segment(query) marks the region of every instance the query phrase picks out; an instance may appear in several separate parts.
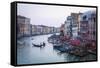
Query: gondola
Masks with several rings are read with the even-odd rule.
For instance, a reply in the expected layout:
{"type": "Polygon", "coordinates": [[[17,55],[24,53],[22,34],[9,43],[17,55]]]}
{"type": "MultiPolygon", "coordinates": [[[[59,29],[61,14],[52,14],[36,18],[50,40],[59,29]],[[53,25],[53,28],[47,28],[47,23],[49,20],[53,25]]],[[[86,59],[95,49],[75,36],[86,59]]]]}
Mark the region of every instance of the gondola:
{"type": "Polygon", "coordinates": [[[32,43],[33,46],[38,47],[42,47],[42,45],[37,45],[32,43]]]}
{"type": "Polygon", "coordinates": [[[44,47],[46,45],[37,45],[32,43],[33,46],[38,47],[44,47]]]}

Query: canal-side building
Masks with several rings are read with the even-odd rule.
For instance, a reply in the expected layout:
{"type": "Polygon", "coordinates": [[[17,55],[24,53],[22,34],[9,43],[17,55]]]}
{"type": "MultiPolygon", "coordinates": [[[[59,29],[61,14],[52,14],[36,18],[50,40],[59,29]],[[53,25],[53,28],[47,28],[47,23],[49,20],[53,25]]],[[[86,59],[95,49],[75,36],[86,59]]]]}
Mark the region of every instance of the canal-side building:
{"type": "Polygon", "coordinates": [[[43,25],[31,25],[31,31],[32,35],[40,35],[44,34],[57,33],[58,32],[58,28],[54,27],[51,27],[43,25]]]}
{"type": "Polygon", "coordinates": [[[60,33],[60,27],[55,27],[55,31],[54,29],[55,33],[60,33]]]}
{"type": "Polygon", "coordinates": [[[69,15],[65,21],[65,24],[64,28],[65,26],[64,34],[69,37],[73,38],[78,36],[79,24],[79,15],[81,14],[77,13],[71,13],[70,16],[69,15]]]}
{"type": "Polygon", "coordinates": [[[31,29],[31,33],[32,35],[36,35],[37,33],[37,26],[36,25],[32,25],[31,29]]]}
{"type": "Polygon", "coordinates": [[[59,32],[59,28],[55,27],[51,27],[51,29],[49,29],[53,32],[51,33],[58,33],[59,32]]]}
{"type": "Polygon", "coordinates": [[[79,24],[80,26],[80,19],[81,13],[71,13],[72,19],[73,19],[72,26],[72,33],[73,37],[77,37],[78,36],[78,32],[80,28],[79,24]]]}
{"type": "Polygon", "coordinates": [[[26,36],[30,36],[31,35],[31,31],[30,28],[31,30],[30,23],[30,19],[26,17],[18,15],[17,18],[17,35],[18,39],[20,37],[26,36]]]}
{"type": "Polygon", "coordinates": [[[66,20],[65,19],[64,31],[64,36],[71,37],[72,37],[72,24],[73,20],[71,16],[68,16],[66,20]]]}
{"type": "Polygon", "coordinates": [[[48,26],[42,25],[41,24],[42,30],[42,34],[46,34],[50,32],[49,31],[48,26]]]}
{"type": "Polygon", "coordinates": [[[90,11],[83,13],[83,14],[81,18],[80,29],[80,37],[84,40],[88,40],[92,41],[92,40],[96,41],[96,11],[90,11]]]}
{"type": "Polygon", "coordinates": [[[49,29],[48,28],[49,33],[54,33],[55,31],[55,27],[48,27],[49,29]]]}
{"type": "Polygon", "coordinates": [[[37,31],[37,34],[42,34],[43,30],[42,31],[43,27],[41,25],[37,25],[36,27],[37,31]]]}
{"type": "Polygon", "coordinates": [[[60,33],[60,27],[56,27],[57,33],[60,33]]]}
{"type": "Polygon", "coordinates": [[[64,35],[65,27],[64,29],[65,24],[61,24],[60,31],[60,36],[64,36],[64,35]]]}
{"type": "Polygon", "coordinates": [[[83,20],[82,22],[81,20],[80,29],[79,36],[84,40],[88,39],[89,35],[88,33],[89,33],[88,27],[89,29],[88,21],[87,20],[83,20]]]}
{"type": "Polygon", "coordinates": [[[96,11],[91,11],[91,13],[88,21],[89,23],[89,39],[96,41],[96,22],[97,24],[96,19],[96,11]]]}
{"type": "Polygon", "coordinates": [[[30,36],[32,36],[32,24],[30,24],[30,36]]]}
{"type": "Polygon", "coordinates": [[[74,23],[77,24],[78,24],[79,13],[71,13],[71,15],[73,18],[74,23]]]}
{"type": "Polygon", "coordinates": [[[80,28],[81,18],[83,13],[80,13],[79,11],[78,20],[78,32],[80,32],[80,28]]]}
{"type": "Polygon", "coordinates": [[[44,35],[46,32],[46,26],[42,25],[41,24],[43,33],[44,35]]]}

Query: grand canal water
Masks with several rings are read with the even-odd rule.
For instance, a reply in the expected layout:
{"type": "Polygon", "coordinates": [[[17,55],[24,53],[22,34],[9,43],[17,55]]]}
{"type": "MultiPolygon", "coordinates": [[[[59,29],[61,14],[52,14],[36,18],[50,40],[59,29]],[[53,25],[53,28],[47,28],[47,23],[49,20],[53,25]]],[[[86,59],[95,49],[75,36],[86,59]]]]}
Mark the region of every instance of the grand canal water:
{"type": "Polygon", "coordinates": [[[75,61],[79,61],[92,60],[90,59],[95,60],[96,58],[96,56],[94,55],[89,55],[85,57],[83,57],[83,58],[68,54],[69,53],[61,53],[53,48],[53,45],[47,41],[48,37],[49,37],[53,34],[50,34],[46,35],[42,35],[29,37],[25,37],[18,40],[18,41],[25,42],[25,45],[17,45],[17,64],[31,64],[44,63],[48,63],[63,62],[68,62],[75,61]],[[37,44],[43,43],[44,41],[46,44],[46,46],[42,48],[36,47],[33,46],[32,43],[37,44]]]}

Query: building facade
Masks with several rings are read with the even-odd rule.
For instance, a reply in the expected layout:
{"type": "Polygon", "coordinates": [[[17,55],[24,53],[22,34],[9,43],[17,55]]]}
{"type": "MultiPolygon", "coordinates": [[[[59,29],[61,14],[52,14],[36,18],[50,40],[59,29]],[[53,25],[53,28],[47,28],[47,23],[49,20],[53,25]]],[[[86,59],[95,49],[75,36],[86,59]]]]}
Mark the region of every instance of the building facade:
{"type": "Polygon", "coordinates": [[[96,41],[96,11],[90,11],[83,13],[83,14],[81,18],[80,29],[80,37],[84,40],[88,40],[92,41],[92,40],[96,41]]]}
{"type": "Polygon", "coordinates": [[[73,38],[78,36],[79,24],[79,13],[71,13],[71,15],[67,17],[67,19],[65,21],[65,27],[64,34],[68,36],[73,38]]]}
{"type": "Polygon", "coordinates": [[[31,30],[30,25],[30,19],[23,16],[17,16],[17,35],[18,39],[20,37],[26,36],[30,36],[31,34],[30,28],[31,30]]]}
{"type": "Polygon", "coordinates": [[[64,30],[64,35],[68,37],[72,37],[72,24],[73,20],[71,16],[70,17],[69,15],[65,21],[64,30]]]}
{"type": "Polygon", "coordinates": [[[57,33],[58,32],[58,28],[54,27],[52,27],[41,25],[32,25],[31,29],[32,28],[31,32],[33,36],[34,35],[40,35],[44,34],[57,33]]]}
{"type": "Polygon", "coordinates": [[[81,18],[79,18],[81,14],[82,13],[71,13],[72,19],[73,19],[72,26],[72,33],[73,37],[77,37],[78,36],[78,32],[80,27],[79,24],[80,24],[79,19],[81,18]]]}

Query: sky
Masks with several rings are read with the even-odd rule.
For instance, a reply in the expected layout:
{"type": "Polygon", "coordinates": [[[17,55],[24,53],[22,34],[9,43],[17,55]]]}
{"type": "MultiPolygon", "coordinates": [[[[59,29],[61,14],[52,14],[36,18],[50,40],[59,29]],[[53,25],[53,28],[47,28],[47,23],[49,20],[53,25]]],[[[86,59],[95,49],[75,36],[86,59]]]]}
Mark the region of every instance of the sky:
{"type": "Polygon", "coordinates": [[[32,4],[23,4],[19,3],[17,7],[17,15],[26,16],[24,17],[30,18],[30,23],[34,25],[42,25],[51,26],[52,28],[52,26],[56,27],[60,27],[62,23],[63,24],[64,23],[67,17],[68,16],[72,13],[76,13],[83,12],[81,13],[92,10],[97,10],[94,8],[84,7],[80,7],[66,6],[62,6],[50,5],[46,5],[32,4]]]}

